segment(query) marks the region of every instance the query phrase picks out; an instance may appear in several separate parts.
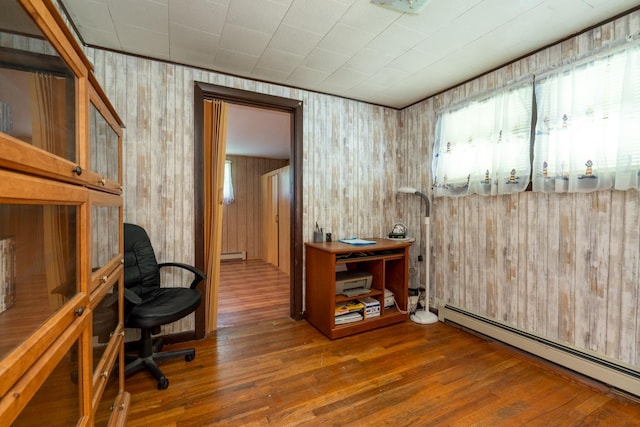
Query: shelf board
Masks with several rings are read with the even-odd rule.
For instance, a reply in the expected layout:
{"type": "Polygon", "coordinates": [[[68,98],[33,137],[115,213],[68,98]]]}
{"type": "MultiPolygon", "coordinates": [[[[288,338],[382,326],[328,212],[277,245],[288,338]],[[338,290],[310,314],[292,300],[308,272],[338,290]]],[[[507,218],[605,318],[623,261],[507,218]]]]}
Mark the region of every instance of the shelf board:
{"type": "Polygon", "coordinates": [[[402,259],[405,255],[401,253],[394,253],[392,254],[378,254],[363,256],[357,256],[350,258],[336,258],[336,264],[338,265],[343,264],[347,264],[357,262],[380,260],[382,259],[387,260],[402,259]]]}
{"type": "Polygon", "coordinates": [[[383,294],[382,293],[382,291],[377,289],[371,289],[368,293],[360,295],[349,297],[345,295],[340,294],[335,296],[335,300],[336,304],[338,303],[351,301],[367,297],[372,297],[383,294]]]}
{"type": "Polygon", "coordinates": [[[339,325],[335,325],[328,335],[332,339],[339,338],[356,333],[367,331],[372,329],[404,321],[408,318],[408,314],[403,314],[394,308],[392,309],[385,309],[385,313],[380,316],[373,317],[354,322],[339,325]]]}

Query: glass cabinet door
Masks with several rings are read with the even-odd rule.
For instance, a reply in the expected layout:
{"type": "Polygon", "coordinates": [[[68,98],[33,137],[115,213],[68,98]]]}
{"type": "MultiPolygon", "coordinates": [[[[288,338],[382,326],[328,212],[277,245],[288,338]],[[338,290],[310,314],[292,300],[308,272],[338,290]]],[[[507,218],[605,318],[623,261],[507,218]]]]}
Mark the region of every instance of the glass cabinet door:
{"type": "MultiPolygon", "coordinates": [[[[121,409],[117,404],[118,397],[123,393],[123,388],[120,382],[120,374],[118,369],[113,369],[108,375],[102,396],[96,410],[94,422],[94,427],[107,426],[113,422],[113,418],[117,417],[118,413],[121,409]]],[[[124,362],[118,357],[115,366],[122,366],[124,362]]]]}
{"type": "Polygon", "coordinates": [[[79,342],[75,342],[59,363],[55,367],[44,383],[17,418],[11,425],[15,427],[22,426],[30,427],[39,425],[56,426],[76,426],[81,416],[80,391],[81,380],[79,376],[80,370],[80,347],[79,342]]]}
{"type": "MultiPolygon", "coordinates": [[[[75,75],[62,59],[58,53],[45,38],[41,30],[33,23],[19,3],[14,0],[3,0],[0,18],[0,133],[74,163],[77,163],[76,140],[76,82],[75,75]]],[[[0,158],[13,153],[11,151],[0,150],[0,158]]]]}
{"type": "MultiPolygon", "coordinates": [[[[92,331],[93,363],[94,373],[101,377],[104,367],[100,373],[95,370],[100,366],[107,366],[107,361],[103,360],[107,352],[108,347],[122,339],[115,340],[114,336],[118,331],[121,326],[119,318],[120,305],[118,299],[120,282],[116,281],[100,299],[93,310],[92,331]]],[[[94,374],[94,387],[97,381],[94,374]]]]}
{"type": "Polygon", "coordinates": [[[64,205],[0,204],[0,361],[41,326],[68,301],[72,299],[79,291],[78,250],[78,206],[64,205]]]}
{"type": "MultiPolygon", "coordinates": [[[[42,31],[33,23],[17,0],[2,0],[0,19],[0,166],[49,176],[53,173],[68,181],[85,183],[93,187],[120,194],[122,190],[122,176],[120,168],[122,135],[122,123],[92,74],[89,80],[77,78],[89,70],[81,70],[90,63],[73,64],[75,71],[79,66],[81,75],[75,73],[46,39],[42,31]],[[88,131],[86,135],[76,133],[76,128],[85,128],[88,123],[88,131]],[[87,108],[77,108],[89,100],[87,108]]],[[[68,56],[73,47],[68,45],[60,48],[68,56]]]]}
{"type": "Polygon", "coordinates": [[[110,280],[114,270],[121,265],[121,245],[120,238],[121,234],[122,200],[121,196],[105,193],[91,192],[91,262],[92,272],[91,291],[93,292],[97,287],[110,280]]]}
{"type": "Polygon", "coordinates": [[[36,360],[57,339],[60,332],[82,318],[89,301],[87,292],[88,264],[86,254],[88,250],[86,241],[81,238],[82,223],[87,219],[88,196],[85,188],[28,176],[0,169],[0,267],[0,287],[2,306],[0,313],[0,370],[3,374],[3,379],[0,383],[0,395],[4,394],[29,368],[28,364],[16,362],[23,360],[36,360]]]}
{"type": "Polygon", "coordinates": [[[120,164],[121,142],[121,128],[112,120],[107,120],[107,117],[111,118],[107,108],[95,98],[90,104],[89,119],[89,140],[90,170],[98,174],[97,181],[101,188],[121,190],[121,177],[120,164]]]}

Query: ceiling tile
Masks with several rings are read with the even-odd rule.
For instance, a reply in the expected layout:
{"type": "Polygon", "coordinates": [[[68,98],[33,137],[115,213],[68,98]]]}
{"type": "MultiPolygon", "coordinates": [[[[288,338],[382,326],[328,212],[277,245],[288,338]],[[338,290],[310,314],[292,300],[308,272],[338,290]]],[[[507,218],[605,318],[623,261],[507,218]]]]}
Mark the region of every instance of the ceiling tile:
{"type": "Polygon", "coordinates": [[[228,6],[223,5],[206,0],[190,0],[186,2],[181,0],[170,0],[169,5],[169,22],[175,24],[201,31],[221,35],[227,13],[228,6]]]}
{"type": "Polygon", "coordinates": [[[332,28],[346,11],[348,6],[334,0],[295,0],[286,15],[283,23],[297,28],[301,28],[319,34],[324,34],[332,28]]]}
{"type": "Polygon", "coordinates": [[[292,4],[293,0],[269,0],[270,2],[284,6],[288,7],[287,8],[292,4]]]}
{"type": "Polygon", "coordinates": [[[345,67],[358,72],[364,73],[368,75],[372,74],[392,61],[395,57],[395,55],[387,51],[378,49],[364,48],[345,63],[345,67]]]}
{"type": "Polygon", "coordinates": [[[80,31],[84,31],[87,36],[83,38],[84,42],[90,45],[105,47],[116,50],[122,50],[122,46],[118,37],[115,30],[111,31],[107,31],[96,28],[91,28],[82,26],[78,26],[80,31]]]}
{"type": "Polygon", "coordinates": [[[390,67],[410,73],[415,72],[416,69],[421,69],[438,60],[438,56],[412,49],[411,49],[388,63],[390,67]]]}
{"type": "Polygon", "coordinates": [[[291,73],[278,70],[270,69],[262,66],[258,64],[251,73],[251,77],[260,80],[279,83],[284,83],[291,73]]]}
{"type": "Polygon", "coordinates": [[[348,10],[340,20],[341,23],[371,34],[377,34],[385,29],[395,21],[399,20],[402,15],[387,9],[379,7],[367,1],[358,1],[348,10]]]}
{"type": "Polygon", "coordinates": [[[238,26],[227,24],[224,28],[220,41],[220,47],[229,50],[256,56],[260,56],[268,44],[270,39],[269,34],[264,33],[238,26]]]}
{"type": "Polygon", "coordinates": [[[119,24],[126,24],[147,29],[159,33],[168,33],[168,20],[169,12],[168,3],[150,0],[106,0],[109,7],[110,14],[116,23],[116,27],[119,31],[119,24]]]}
{"type": "Polygon", "coordinates": [[[337,24],[325,36],[318,45],[319,48],[330,51],[346,55],[353,55],[365,46],[373,37],[371,34],[358,29],[347,26],[343,24],[337,24]]]}
{"type": "Polygon", "coordinates": [[[448,24],[453,21],[484,0],[458,0],[454,1],[431,1],[425,8],[421,14],[417,15],[405,14],[400,17],[396,23],[400,26],[414,31],[426,36],[440,31],[449,32],[448,24]]]}
{"type": "Polygon", "coordinates": [[[278,4],[268,0],[234,0],[230,5],[227,17],[227,23],[243,27],[265,33],[273,33],[279,25],[288,9],[287,5],[278,4]]]}
{"type": "Polygon", "coordinates": [[[127,50],[133,53],[156,58],[169,60],[169,40],[168,33],[164,32],[160,33],[136,26],[122,24],[118,26],[118,35],[121,42],[124,46],[127,46],[127,50]]]}
{"type": "Polygon", "coordinates": [[[376,102],[375,100],[378,94],[385,90],[385,88],[369,82],[367,81],[362,81],[358,85],[353,87],[347,91],[344,92],[344,96],[350,97],[354,99],[366,99],[370,102],[376,102]]]}
{"type": "Polygon", "coordinates": [[[115,27],[113,21],[109,19],[104,19],[105,16],[109,16],[110,12],[106,0],[65,0],[65,4],[69,4],[73,6],[67,8],[74,23],[85,28],[89,28],[103,32],[115,32],[115,27]]]}
{"type": "Polygon", "coordinates": [[[304,56],[295,55],[291,53],[270,48],[267,48],[264,52],[258,63],[258,66],[280,71],[289,74],[304,60],[304,56]]]}
{"type": "Polygon", "coordinates": [[[283,51],[286,51],[297,55],[306,56],[318,44],[322,37],[320,35],[284,24],[278,28],[270,42],[269,47],[283,51]]]}
{"type": "Polygon", "coordinates": [[[176,50],[185,49],[210,54],[211,56],[215,53],[219,46],[220,36],[180,25],[171,23],[170,26],[170,50],[173,54],[176,50]]]}
{"type": "Polygon", "coordinates": [[[340,68],[330,75],[322,82],[321,87],[322,88],[329,92],[339,92],[347,90],[359,84],[363,79],[368,78],[366,74],[361,73],[351,70],[340,68]]]}
{"type": "Polygon", "coordinates": [[[332,72],[345,63],[349,58],[348,56],[316,48],[306,57],[303,63],[306,67],[318,70],[323,72],[330,73],[332,72]]]}
{"type": "Polygon", "coordinates": [[[392,68],[384,67],[374,74],[367,79],[368,82],[382,87],[388,87],[405,78],[410,74],[408,72],[392,68]]]}
{"type": "Polygon", "coordinates": [[[231,74],[248,75],[253,70],[259,59],[259,57],[246,54],[241,52],[224,49],[221,49],[216,52],[215,59],[216,68],[221,68],[231,74]]]}
{"type": "Polygon", "coordinates": [[[296,87],[311,88],[315,85],[320,83],[330,75],[328,73],[313,69],[304,67],[297,67],[294,71],[289,77],[286,82],[288,84],[296,87]]]}
{"type": "Polygon", "coordinates": [[[187,64],[206,69],[215,69],[214,56],[200,51],[194,51],[186,49],[177,49],[172,52],[170,57],[171,61],[180,64],[187,64]]]}
{"type": "Polygon", "coordinates": [[[372,48],[393,52],[397,52],[397,55],[410,49],[422,40],[424,37],[421,33],[408,29],[397,24],[393,24],[384,31],[374,38],[368,46],[372,48]]]}

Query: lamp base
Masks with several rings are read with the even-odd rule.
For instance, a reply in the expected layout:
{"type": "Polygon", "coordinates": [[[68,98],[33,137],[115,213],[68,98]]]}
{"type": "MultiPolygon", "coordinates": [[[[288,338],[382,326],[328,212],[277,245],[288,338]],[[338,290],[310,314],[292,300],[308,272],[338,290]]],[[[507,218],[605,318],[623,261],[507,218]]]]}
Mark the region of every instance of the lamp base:
{"type": "Polygon", "coordinates": [[[420,324],[430,324],[438,322],[438,318],[436,314],[431,312],[427,310],[420,310],[422,311],[417,311],[413,314],[410,317],[413,322],[420,324]]]}

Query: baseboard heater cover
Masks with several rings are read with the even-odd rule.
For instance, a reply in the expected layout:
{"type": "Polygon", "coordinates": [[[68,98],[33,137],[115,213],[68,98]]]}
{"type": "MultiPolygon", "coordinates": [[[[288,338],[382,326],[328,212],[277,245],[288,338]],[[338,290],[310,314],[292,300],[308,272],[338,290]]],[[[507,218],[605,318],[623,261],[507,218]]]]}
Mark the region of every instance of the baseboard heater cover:
{"type": "Polygon", "coordinates": [[[473,313],[449,304],[439,306],[439,316],[441,321],[447,320],[528,352],[579,373],[619,389],[640,397],[640,371],[624,365],[619,362],[608,360],[600,356],[566,345],[554,341],[473,313]]]}
{"type": "Polygon", "coordinates": [[[246,260],[246,254],[245,250],[240,252],[236,252],[222,253],[220,259],[223,260],[246,260]]]}

